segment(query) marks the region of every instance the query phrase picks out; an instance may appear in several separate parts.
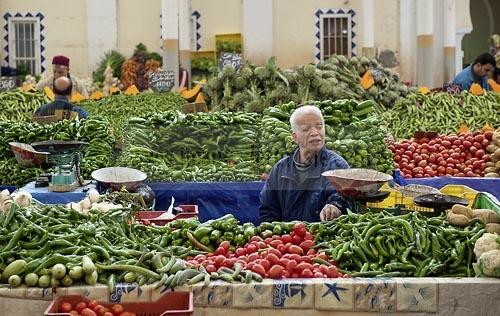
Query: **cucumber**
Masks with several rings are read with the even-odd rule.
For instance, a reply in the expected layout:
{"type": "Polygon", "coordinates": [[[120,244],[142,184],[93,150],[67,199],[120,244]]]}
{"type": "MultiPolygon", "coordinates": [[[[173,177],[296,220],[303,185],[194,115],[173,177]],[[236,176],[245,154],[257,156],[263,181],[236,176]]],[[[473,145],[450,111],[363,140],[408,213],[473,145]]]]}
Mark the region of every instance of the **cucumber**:
{"type": "Polygon", "coordinates": [[[27,263],[25,260],[20,259],[12,262],[5,268],[2,274],[2,279],[7,280],[13,275],[18,275],[22,273],[25,270],[27,263]]]}

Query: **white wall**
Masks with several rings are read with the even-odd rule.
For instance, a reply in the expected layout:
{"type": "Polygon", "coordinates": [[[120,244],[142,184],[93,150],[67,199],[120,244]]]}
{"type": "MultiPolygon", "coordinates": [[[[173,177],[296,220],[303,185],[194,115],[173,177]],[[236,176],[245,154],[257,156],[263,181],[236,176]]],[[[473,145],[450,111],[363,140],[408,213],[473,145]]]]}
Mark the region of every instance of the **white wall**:
{"type": "Polygon", "coordinates": [[[273,1],[265,0],[243,0],[243,38],[245,59],[251,60],[255,63],[261,64],[265,63],[268,58],[273,55],[273,1]]]}

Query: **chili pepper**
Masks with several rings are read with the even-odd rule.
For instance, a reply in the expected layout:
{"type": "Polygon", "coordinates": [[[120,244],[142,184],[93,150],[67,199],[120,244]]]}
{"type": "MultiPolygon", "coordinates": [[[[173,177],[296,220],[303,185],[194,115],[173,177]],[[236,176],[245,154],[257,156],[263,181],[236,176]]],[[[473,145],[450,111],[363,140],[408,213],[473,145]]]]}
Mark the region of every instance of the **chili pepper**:
{"type": "Polygon", "coordinates": [[[367,230],[366,235],[364,237],[365,240],[369,240],[371,236],[371,235],[380,230],[383,228],[383,225],[379,224],[376,224],[376,225],[367,230]]]}
{"type": "Polygon", "coordinates": [[[375,271],[357,272],[351,273],[352,277],[375,277],[384,273],[383,271],[377,270],[379,271],[375,271]]]}
{"type": "Polygon", "coordinates": [[[441,251],[441,247],[437,236],[435,235],[437,234],[432,233],[431,237],[432,249],[432,255],[434,259],[438,260],[442,254],[441,251]]]}
{"type": "Polygon", "coordinates": [[[157,273],[142,267],[134,265],[109,265],[95,264],[97,268],[107,271],[108,270],[112,270],[129,271],[146,277],[152,279],[156,280],[160,279],[160,277],[157,273]]]}
{"type": "Polygon", "coordinates": [[[385,265],[383,270],[386,271],[411,271],[416,270],[416,266],[412,265],[412,264],[396,262],[392,262],[385,265]]]}
{"type": "Polygon", "coordinates": [[[213,249],[210,248],[206,246],[201,243],[188,231],[187,233],[187,237],[192,244],[199,249],[208,252],[213,252],[213,249]]]}

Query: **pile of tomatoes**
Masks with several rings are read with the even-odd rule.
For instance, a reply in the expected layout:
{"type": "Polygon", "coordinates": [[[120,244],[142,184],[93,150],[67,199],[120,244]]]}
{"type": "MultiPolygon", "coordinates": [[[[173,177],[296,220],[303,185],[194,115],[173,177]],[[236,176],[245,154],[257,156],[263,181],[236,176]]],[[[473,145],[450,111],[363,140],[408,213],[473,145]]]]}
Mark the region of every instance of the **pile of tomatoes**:
{"type": "Polygon", "coordinates": [[[135,316],[135,313],[125,311],[123,305],[119,304],[115,304],[110,308],[101,305],[98,301],[94,300],[87,301],[89,302],[82,301],[75,304],[71,304],[70,302],[62,302],[59,306],[58,313],[68,313],[72,316],[131,316],[135,316]]]}
{"type": "Polygon", "coordinates": [[[212,253],[205,255],[199,255],[193,258],[187,258],[187,262],[195,266],[203,266],[208,273],[215,272],[222,267],[232,268],[238,263],[245,269],[256,273],[265,278],[281,279],[282,278],[332,278],[345,277],[339,271],[334,261],[330,260],[324,252],[318,252],[312,248],[315,244],[312,234],[308,232],[304,223],[295,223],[290,234],[285,234],[280,236],[276,235],[264,239],[258,236],[253,236],[247,244],[243,247],[236,248],[234,251],[230,251],[230,243],[226,241],[222,242],[218,248],[212,253]]]}
{"type": "Polygon", "coordinates": [[[491,157],[486,154],[485,149],[491,142],[493,132],[488,131],[486,132],[474,132],[462,133],[458,135],[444,135],[431,139],[425,138],[405,140],[399,143],[390,144],[389,149],[393,152],[396,165],[400,170],[403,176],[407,178],[416,178],[440,176],[477,177],[485,176],[486,161],[487,163],[491,157]]]}

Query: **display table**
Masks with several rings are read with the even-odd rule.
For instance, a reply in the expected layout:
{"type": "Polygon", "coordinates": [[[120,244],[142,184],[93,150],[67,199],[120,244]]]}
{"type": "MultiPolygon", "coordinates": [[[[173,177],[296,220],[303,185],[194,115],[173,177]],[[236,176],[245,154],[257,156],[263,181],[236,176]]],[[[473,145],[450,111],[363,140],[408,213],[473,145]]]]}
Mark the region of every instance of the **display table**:
{"type": "MultiPolygon", "coordinates": [[[[500,279],[486,278],[404,278],[382,279],[364,278],[348,279],[290,279],[281,281],[265,280],[261,283],[253,283],[249,284],[214,282],[208,286],[198,285],[177,287],[175,291],[193,291],[194,315],[285,315],[289,316],[330,315],[335,312],[340,312],[344,315],[378,315],[392,312],[403,313],[407,315],[482,315],[498,315],[500,310],[500,279]]],[[[93,287],[77,286],[55,289],[55,295],[77,294],[102,301],[117,302],[140,302],[155,301],[169,289],[154,289],[154,285],[140,287],[135,284],[119,284],[115,292],[109,293],[108,288],[102,284],[93,287]]],[[[22,316],[41,315],[52,299],[54,294],[51,289],[27,288],[23,287],[13,289],[5,287],[0,288],[0,297],[1,315],[11,315],[22,316]]]]}
{"type": "MultiPolygon", "coordinates": [[[[251,222],[258,225],[259,194],[265,182],[259,181],[257,182],[192,182],[148,183],[156,194],[156,210],[166,210],[170,204],[173,195],[177,204],[195,204],[199,206],[199,216],[201,221],[217,218],[230,213],[234,215],[240,222],[251,222]]],[[[470,178],[436,177],[434,178],[406,179],[409,183],[429,185],[439,189],[448,184],[456,184],[465,185],[480,192],[488,192],[500,200],[500,179],[490,178],[470,178]]],[[[32,194],[35,199],[46,204],[66,203],[83,199],[85,195],[84,190],[89,188],[80,188],[74,192],[60,193],[48,192],[47,188],[34,188],[34,182],[22,188],[32,194]]]]}

